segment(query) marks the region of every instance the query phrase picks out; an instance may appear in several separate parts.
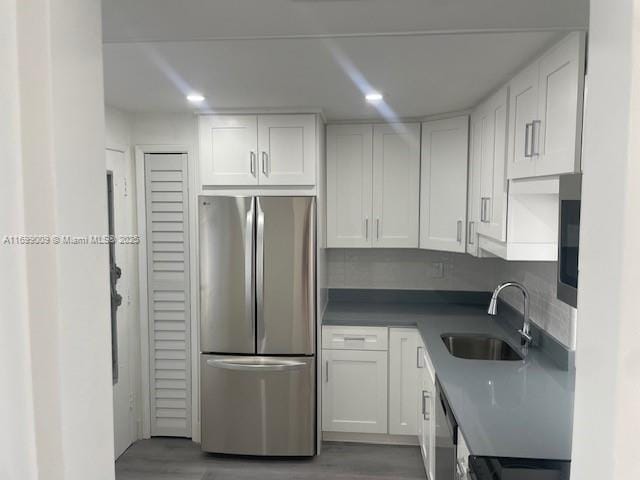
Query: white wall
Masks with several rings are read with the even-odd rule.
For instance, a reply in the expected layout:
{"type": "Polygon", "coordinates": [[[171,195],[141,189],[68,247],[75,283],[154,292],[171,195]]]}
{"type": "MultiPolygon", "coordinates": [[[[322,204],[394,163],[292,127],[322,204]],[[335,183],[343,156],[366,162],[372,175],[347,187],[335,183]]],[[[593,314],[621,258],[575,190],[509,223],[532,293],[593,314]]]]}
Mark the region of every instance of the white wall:
{"type": "MultiPolygon", "coordinates": [[[[34,480],[38,478],[38,465],[36,459],[36,441],[34,427],[34,404],[32,383],[31,344],[28,316],[29,307],[26,268],[26,247],[13,247],[0,243],[0,263],[2,270],[0,277],[0,355],[0,383],[4,386],[0,400],[0,478],[11,480],[34,480]]],[[[16,4],[16,0],[0,2],[0,67],[4,73],[0,77],[0,105],[4,106],[0,125],[0,144],[3,148],[3,172],[0,176],[0,236],[24,233],[24,204],[21,140],[16,4]]]]}
{"type": "Polygon", "coordinates": [[[640,429],[640,323],[638,315],[638,286],[640,282],[640,259],[638,251],[640,199],[640,148],[638,130],[640,115],[640,2],[633,0],[613,2],[609,0],[591,0],[587,82],[588,93],[585,114],[583,142],[583,181],[580,250],[580,287],[578,297],[579,321],[577,339],[577,368],[572,463],[572,480],[640,479],[640,464],[637,459],[637,440],[640,429]]]}
{"type": "MultiPolygon", "coordinates": [[[[3,435],[10,434],[12,443],[4,453],[15,454],[7,464],[2,463],[2,478],[19,480],[34,478],[72,480],[90,478],[110,480],[114,478],[110,355],[108,253],[105,245],[46,245],[18,248],[7,246],[11,260],[2,269],[12,269],[12,287],[0,290],[3,319],[8,311],[12,346],[0,355],[16,354],[2,363],[3,378],[11,370],[3,396],[15,407],[2,412],[12,415],[11,421],[3,424],[3,435]]],[[[2,35],[8,38],[2,50],[3,92],[12,96],[8,109],[11,133],[4,152],[11,155],[3,174],[2,196],[2,233],[28,234],[99,235],[107,232],[106,205],[100,4],[99,0],[35,0],[27,2],[8,1],[2,2],[2,35]],[[16,83],[15,59],[19,70],[16,83]],[[10,88],[4,92],[4,81],[10,88]]]]}

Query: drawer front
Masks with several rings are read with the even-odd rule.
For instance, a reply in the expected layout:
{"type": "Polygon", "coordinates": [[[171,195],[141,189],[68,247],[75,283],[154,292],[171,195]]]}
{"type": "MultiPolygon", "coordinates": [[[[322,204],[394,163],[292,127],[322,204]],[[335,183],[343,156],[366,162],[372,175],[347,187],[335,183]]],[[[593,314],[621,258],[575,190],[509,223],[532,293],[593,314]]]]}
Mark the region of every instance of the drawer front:
{"type": "Polygon", "coordinates": [[[322,349],[361,350],[380,350],[384,351],[388,350],[388,328],[384,327],[366,327],[344,326],[324,326],[322,336],[322,349]]]}

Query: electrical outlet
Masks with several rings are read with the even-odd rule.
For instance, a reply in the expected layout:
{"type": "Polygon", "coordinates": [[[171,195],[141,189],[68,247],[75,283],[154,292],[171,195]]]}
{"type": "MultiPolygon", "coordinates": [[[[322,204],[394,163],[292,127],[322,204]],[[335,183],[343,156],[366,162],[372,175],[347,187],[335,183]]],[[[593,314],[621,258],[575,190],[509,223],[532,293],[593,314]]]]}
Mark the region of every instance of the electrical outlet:
{"type": "Polygon", "coordinates": [[[444,278],[444,263],[442,262],[433,262],[432,265],[432,278],[444,278]]]}

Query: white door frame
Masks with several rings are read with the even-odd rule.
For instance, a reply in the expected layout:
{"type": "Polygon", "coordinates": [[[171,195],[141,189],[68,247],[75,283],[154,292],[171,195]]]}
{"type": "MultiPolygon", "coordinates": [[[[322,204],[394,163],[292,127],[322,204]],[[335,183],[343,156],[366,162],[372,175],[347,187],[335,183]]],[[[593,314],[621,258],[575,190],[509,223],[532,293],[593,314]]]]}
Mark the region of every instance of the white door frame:
{"type": "Polygon", "coordinates": [[[139,244],[140,334],[142,395],[142,438],[150,438],[151,420],[150,392],[149,331],[147,264],[146,227],[145,174],[144,162],[146,153],[174,153],[187,155],[189,226],[189,271],[191,318],[191,381],[192,441],[200,443],[199,376],[199,321],[197,267],[197,194],[197,164],[191,147],[187,145],[135,145],[137,212],[138,234],[146,239],[139,244]]]}
{"type": "MultiPolygon", "coordinates": [[[[124,352],[128,356],[129,374],[129,381],[128,390],[129,398],[133,399],[132,411],[130,414],[130,419],[134,428],[129,428],[135,432],[131,435],[132,439],[132,443],[139,438],[140,434],[138,426],[139,421],[138,416],[137,404],[138,398],[134,382],[135,378],[135,370],[138,366],[138,361],[131,354],[131,342],[128,351],[124,352]]],[[[131,151],[130,146],[126,145],[112,144],[114,145],[106,145],[105,152],[110,151],[121,153],[123,154],[125,171],[123,173],[125,181],[127,196],[131,190],[132,181],[130,173],[131,161],[131,151]]],[[[123,303],[127,304],[127,311],[130,316],[134,312],[129,308],[132,299],[131,290],[134,285],[134,281],[132,277],[126,277],[127,281],[125,286],[127,295],[123,299],[123,303]]],[[[127,219],[126,220],[130,227],[133,227],[133,217],[135,213],[132,207],[127,213],[127,219]]],[[[128,252],[124,260],[126,265],[131,265],[131,258],[128,252]]],[[[135,342],[135,335],[131,335],[132,331],[129,331],[130,339],[135,342]]],[[[127,322],[127,328],[131,328],[131,322],[127,322]]],[[[109,168],[105,165],[105,171],[110,172],[109,168]]],[[[130,234],[135,233],[131,230],[130,234]]]]}

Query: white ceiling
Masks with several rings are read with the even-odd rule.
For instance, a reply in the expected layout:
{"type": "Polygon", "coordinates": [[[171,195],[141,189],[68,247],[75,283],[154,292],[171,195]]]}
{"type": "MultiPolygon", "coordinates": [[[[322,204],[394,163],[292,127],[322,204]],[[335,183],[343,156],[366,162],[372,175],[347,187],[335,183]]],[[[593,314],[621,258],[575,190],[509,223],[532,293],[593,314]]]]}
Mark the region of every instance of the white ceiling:
{"type": "Polygon", "coordinates": [[[103,0],[103,34],[105,42],[118,42],[136,40],[186,40],[235,37],[366,33],[490,29],[535,29],[550,28],[575,29],[586,28],[588,20],[588,0],[103,0]]]}
{"type": "Polygon", "coordinates": [[[105,91],[107,104],[131,111],[152,112],[182,112],[195,110],[185,99],[187,92],[198,91],[207,97],[205,109],[244,108],[287,108],[320,107],[329,119],[373,118],[380,114],[363,100],[363,91],[373,88],[382,92],[390,109],[399,117],[416,117],[470,108],[497,87],[520,67],[561,34],[556,29],[582,28],[586,22],[586,0],[179,0],[103,0],[105,91]],[[541,28],[546,31],[498,32],[503,29],[541,28]],[[442,34],[442,30],[475,31],[462,34],[442,34]]]}

